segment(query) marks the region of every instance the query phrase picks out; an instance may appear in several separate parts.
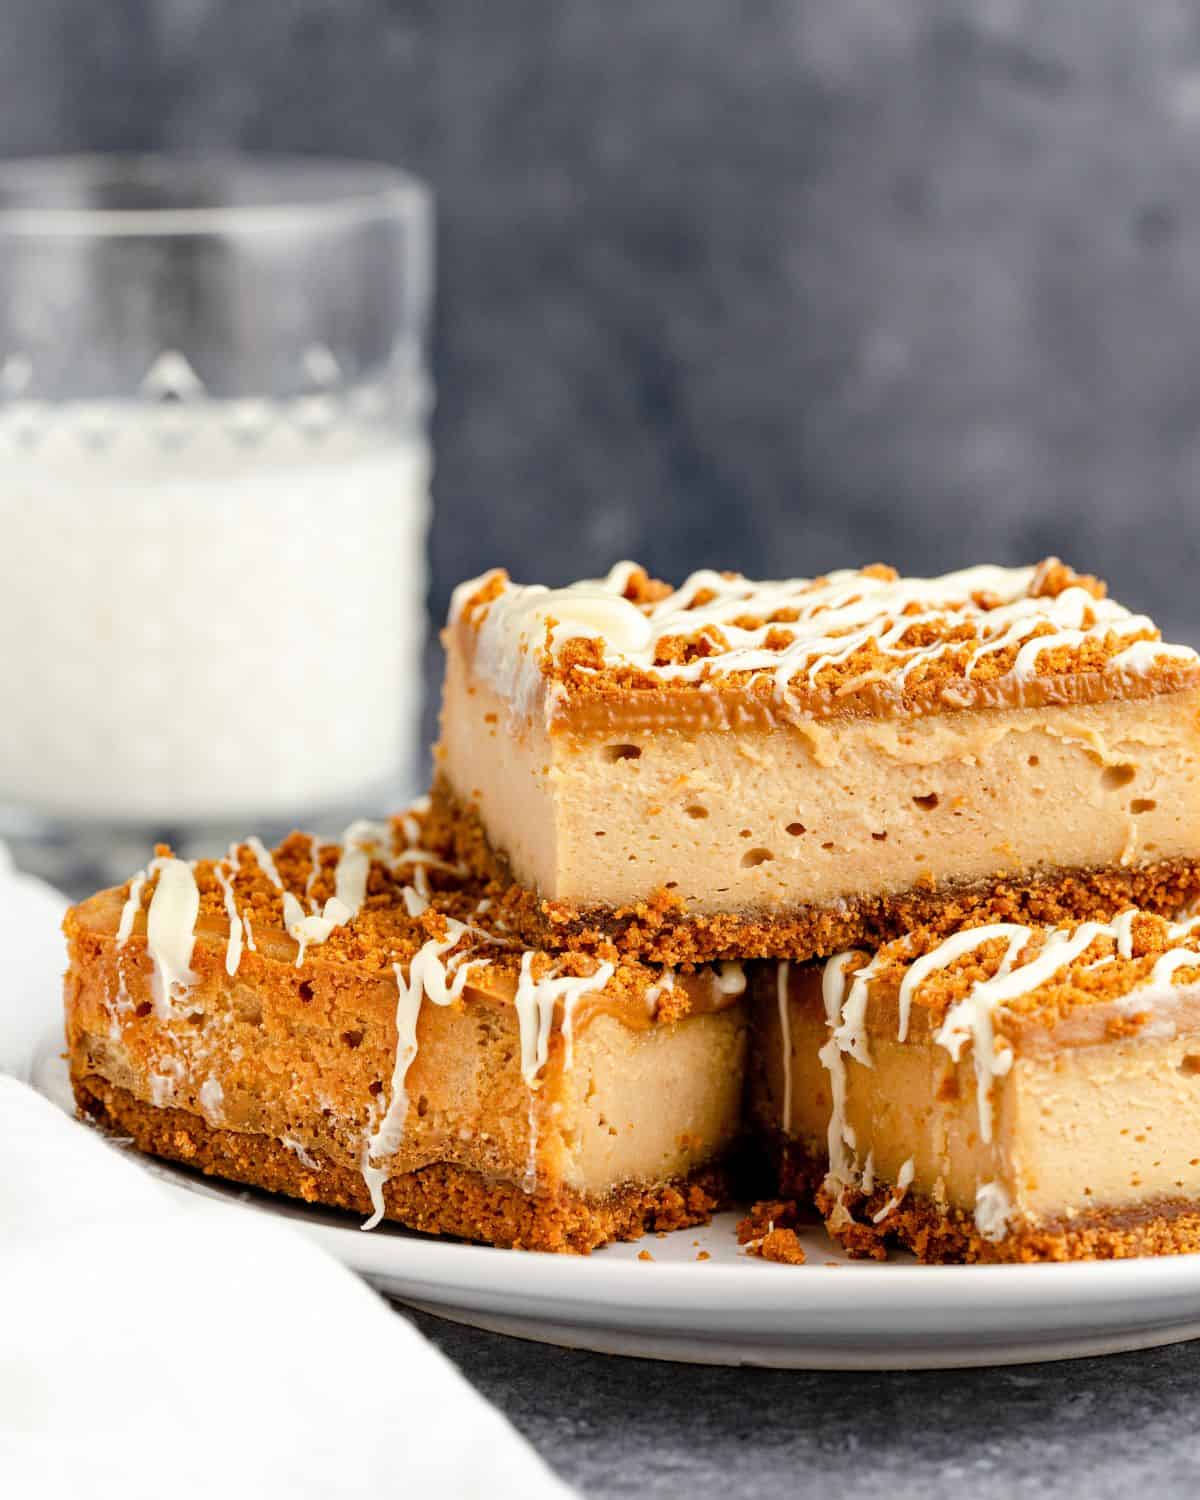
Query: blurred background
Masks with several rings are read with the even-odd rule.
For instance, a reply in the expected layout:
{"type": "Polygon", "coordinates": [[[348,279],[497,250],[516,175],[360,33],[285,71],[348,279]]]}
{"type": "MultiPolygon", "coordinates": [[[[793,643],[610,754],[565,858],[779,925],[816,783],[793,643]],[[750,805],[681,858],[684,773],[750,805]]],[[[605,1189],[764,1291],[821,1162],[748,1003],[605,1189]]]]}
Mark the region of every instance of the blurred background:
{"type": "Polygon", "coordinates": [[[341,154],[402,164],[432,183],[439,210],[432,611],[440,619],[454,581],[498,562],[551,583],[599,571],[628,554],[670,577],[709,562],[780,575],[881,558],[926,573],[981,558],[1017,561],[1056,551],[1114,579],[1126,601],[1155,612],[1169,635],[1200,638],[1194,586],[1200,538],[1200,20],[1172,0],[782,0],[607,0],[253,0],[7,0],[0,12],[0,153],[211,148],[341,154]]]}
{"type": "MultiPolygon", "coordinates": [[[[1158,618],[1167,637],[1200,644],[1195,583],[1200,539],[1200,14],[1171,0],[679,0],[253,0],[6,0],[0,8],[0,158],[63,152],[263,153],[355,158],[403,167],[431,185],[437,213],[430,622],[437,628],[455,582],[500,563],[522,581],[567,582],[632,556],[669,579],[711,564],[778,578],[878,560],[924,575],[985,559],[1016,564],[1054,553],[1109,578],[1121,600],[1158,618]]],[[[95,683],[108,680],[99,598],[60,622],[95,645],[22,654],[34,731],[9,726],[6,830],[53,807],[31,784],[93,788],[81,816],[98,826],[120,809],[94,775],[102,731],[111,772],[146,815],[127,840],[98,833],[107,871],[164,829],[178,846],[197,847],[178,788],[200,782],[177,769],[162,723],[204,760],[200,774],[219,787],[224,763],[124,672],[151,727],[132,735],[124,709],[96,707],[97,734],[47,749],[70,716],[37,693],[70,660],[95,683]],[[152,759],[180,814],[173,832],[141,777],[152,759]]],[[[404,761],[391,740],[431,741],[441,656],[432,631],[416,685],[417,610],[394,670],[374,667],[360,651],[269,649],[265,676],[296,705],[320,705],[309,667],[354,660],[376,683],[397,680],[369,733],[331,715],[311,727],[402,769],[354,805],[387,808],[422,784],[429,761],[404,761]]],[[[250,778],[284,789],[268,750],[295,775],[340,767],[347,796],[368,778],[301,731],[284,740],[193,700],[199,720],[226,722],[230,824],[276,815],[250,778]]],[[[205,659],[136,640],[163,699],[205,659]]],[[[224,629],[249,672],[252,600],[243,581],[224,629]]],[[[290,796],[291,821],[334,828],[333,797],[290,796]]],[[[373,638],[344,587],[332,619],[373,638]]],[[[73,830],[40,822],[24,859],[73,830]]],[[[33,599],[34,640],[63,613],[33,599]]],[[[295,566],[296,592],[319,598],[318,573],[295,566]]],[[[409,543],[402,563],[420,594],[420,549],[409,543]]],[[[41,585],[14,553],[8,571],[29,591],[41,585]]],[[[371,553],[367,531],[346,522],[342,540],[371,553]]],[[[244,554],[256,552],[244,518],[234,523],[244,554]]],[[[77,886],[97,878],[74,854],[77,886]]],[[[77,540],[76,568],[96,554],[77,540]]]]}

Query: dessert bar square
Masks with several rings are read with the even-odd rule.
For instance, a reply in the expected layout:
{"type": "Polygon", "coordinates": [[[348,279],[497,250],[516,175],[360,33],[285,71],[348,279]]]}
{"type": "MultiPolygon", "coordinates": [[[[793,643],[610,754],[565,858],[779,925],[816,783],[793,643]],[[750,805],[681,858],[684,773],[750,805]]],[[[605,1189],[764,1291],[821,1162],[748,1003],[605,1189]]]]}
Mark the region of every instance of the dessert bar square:
{"type": "Polygon", "coordinates": [[[104,892],[72,909],[66,920],[70,964],[65,987],[69,1063],[79,1106],[146,1150],[237,1181],[433,1231],[510,1246],[582,1252],[611,1239],[701,1222],[728,1197],[728,1159],[739,1135],[746,1033],[742,972],[736,964],[678,974],[576,954],[556,958],[522,947],[495,917],[483,889],[428,847],[419,812],[383,825],[355,824],[338,846],[295,834],[272,853],[252,839],[219,861],[182,862],[165,851],[125,888],[104,892]]]}
{"type": "Polygon", "coordinates": [[[506,920],[538,946],[634,954],[667,964],[724,957],[813,957],[859,942],[873,945],[920,925],[1000,915],[1046,921],[1114,909],[1121,901],[1168,912],[1195,894],[1200,824],[1200,663],[1191,648],[1163,643],[1152,621],[1111,601],[1098,581],[1051,560],[1026,568],[975,567],[934,579],[904,578],[881,566],[774,584],[706,570],[673,588],[624,563],[603,579],[554,590],[518,586],[496,571],[457,590],[445,636],[448,659],[434,814],[473,874],[503,881],[506,920]]]}
{"type": "Polygon", "coordinates": [[[754,978],[755,1056],[750,1098],[757,1129],[776,1154],[784,1194],[816,1192],[830,1233],[852,1251],[879,1257],[893,1240],[931,1261],[1091,1259],[1200,1250],[1200,916],[1176,922],[1128,908],[1113,919],[1035,928],[1011,923],[985,925],[940,938],[926,932],[895,941],[875,954],[849,950],[821,964],[763,965],[754,978]]]}

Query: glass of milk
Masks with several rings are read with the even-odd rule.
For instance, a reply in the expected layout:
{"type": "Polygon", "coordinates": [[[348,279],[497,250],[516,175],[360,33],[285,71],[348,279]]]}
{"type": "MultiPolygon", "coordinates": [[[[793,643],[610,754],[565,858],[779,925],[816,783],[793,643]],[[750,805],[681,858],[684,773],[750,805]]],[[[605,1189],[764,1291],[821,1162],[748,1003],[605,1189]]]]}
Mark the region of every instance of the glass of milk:
{"type": "Polygon", "coordinates": [[[415,180],[384,167],[315,160],[95,157],[0,163],[0,831],[23,861],[70,883],[123,876],[158,837],[192,852],[233,834],[301,826],[335,830],[341,818],[385,811],[412,792],[420,705],[429,467],[425,333],[431,291],[432,221],[428,192],[415,180]]]}

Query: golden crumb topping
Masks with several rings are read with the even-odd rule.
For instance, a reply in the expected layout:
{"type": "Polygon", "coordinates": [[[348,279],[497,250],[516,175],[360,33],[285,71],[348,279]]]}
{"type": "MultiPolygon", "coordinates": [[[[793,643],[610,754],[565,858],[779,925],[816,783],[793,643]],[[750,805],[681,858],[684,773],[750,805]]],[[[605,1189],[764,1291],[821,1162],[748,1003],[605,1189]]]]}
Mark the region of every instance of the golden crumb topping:
{"type": "Polygon", "coordinates": [[[866,985],[869,1002],[896,1006],[902,1036],[915,1015],[921,1012],[933,1029],[957,1011],[971,1006],[994,1014],[998,1025],[1005,1014],[1051,1024],[1081,1007],[1116,1004],[1130,1019],[1142,1016],[1174,986],[1200,983],[1200,915],[1173,921],[1130,907],[1111,920],[1065,923],[1041,928],[1001,922],[962,930],[947,937],[920,930],[885,946],[873,957],[857,952],[830,959],[827,980],[837,976],[847,995],[856,982],[866,985]]]}
{"type": "Polygon", "coordinates": [[[846,705],[861,697],[907,705],[962,706],[1004,686],[1015,695],[1042,681],[1098,674],[1174,685],[1200,667],[1195,651],[1164,643],[1153,621],[1110,600],[1103,582],[1049,558],[1034,567],[1006,568],[984,565],[930,579],[904,578],[882,564],[812,578],[758,583],[734,573],[700,570],[675,589],[631,563],[618,564],[605,578],[554,590],[514,585],[501,570],[459,587],[452,606],[451,625],[470,639],[475,670],[518,709],[530,710],[550,683],[574,701],[670,688],[714,691],[731,687],[758,698],[846,705]]]}
{"type": "Polygon", "coordinates": [[[748,1215],[739,1221],[736,1229],[738,1242],[748,1255],[784,1264],[800,1265],[805,1263],[806,1257],[794,1225],[799,1221],[798,1206],[794,1200],[767,1200],[754,1203],[748,1215]]]}

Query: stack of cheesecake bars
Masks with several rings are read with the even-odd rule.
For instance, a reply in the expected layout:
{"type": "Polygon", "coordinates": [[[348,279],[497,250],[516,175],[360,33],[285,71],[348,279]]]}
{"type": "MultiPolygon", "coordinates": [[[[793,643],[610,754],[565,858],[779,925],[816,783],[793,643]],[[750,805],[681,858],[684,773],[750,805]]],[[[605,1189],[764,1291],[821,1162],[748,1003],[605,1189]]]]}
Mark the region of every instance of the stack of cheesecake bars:
{"type": "Polygon", "coordinates": [[[448,619],[442,731],[431,798],[385,823],[354,823],[336,844],[297,832],[272,851],[250,838],[217,861],[182,862],[164,849],[125,887],[99,894],[70,912],[66,1015],[71,1070],[80,1110],[150,1151],[218,1175],[428,1231],[537,1250],[574,1251],[698,1222],[754,1190],[818,1214],[847,1250],[880,1257],[893,1241],[932,1261],[1091,1258],[1200,1249],[1200,915],[1200,659],[1106,597],[1103,585],[1053,560],[1022,569],[982,566],[934,579],[904,579],[882,566],[772,584],[706,570],[673,589],[630,563],[568,589],[517,586],[499,571],[459,587],[448,619]]]}

